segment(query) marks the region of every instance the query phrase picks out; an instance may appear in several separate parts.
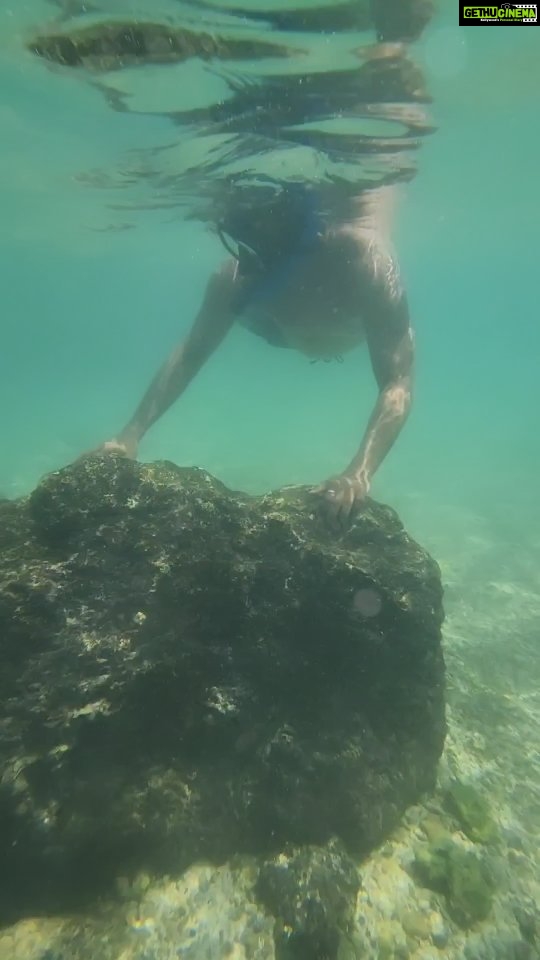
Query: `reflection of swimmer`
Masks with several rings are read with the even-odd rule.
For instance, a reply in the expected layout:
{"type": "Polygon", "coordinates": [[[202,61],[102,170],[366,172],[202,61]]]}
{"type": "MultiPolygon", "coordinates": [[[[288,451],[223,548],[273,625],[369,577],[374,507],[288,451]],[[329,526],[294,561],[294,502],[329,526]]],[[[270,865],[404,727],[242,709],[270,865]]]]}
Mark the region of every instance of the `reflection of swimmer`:
{"type": "Polygon", "coordinates": [[[410,408],[413,355],[413,340],[405,295],[400,283],[397,265],[387,246],[388,215],[392,197],[390,188],[375,189],[350,202],[347,216],[322,213],[316,191],[290,184],[275,188],[267,202],[243,204],[238,197],[225,213],[218,232],[232,256],[209,280],[200,310],[186,339],[177,347],[153,381],[129,424],[100,450],[136,456],[138,444],[145,433],[179,397],[237,320],[274,346],[297,349],[313,360],[335,358],[366,340],[379,393],[358,450],[346,469],[316,489],[332,517],[344,521],[367,494],[374,474],[400,432],[410,408]]]}

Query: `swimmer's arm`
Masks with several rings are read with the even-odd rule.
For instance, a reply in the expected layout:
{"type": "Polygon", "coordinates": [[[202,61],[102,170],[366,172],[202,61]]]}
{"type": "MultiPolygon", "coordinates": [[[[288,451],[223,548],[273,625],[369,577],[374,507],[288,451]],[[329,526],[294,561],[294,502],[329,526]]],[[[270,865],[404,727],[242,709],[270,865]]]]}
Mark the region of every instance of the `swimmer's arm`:
{"type": "Polygon", "coordinates": [[[369,490],[371,479],[396,440],[409,414],[412,398],[414,355],[414,338],[410,323],[406,296],[402,293],[396,301],[385,292],[375,292],[366,320],[366,332],[372,367],[379,390],[378,398],[369,420],[358,452],[345,472],[348,477],[352,476],[369,490]]]}
{"type": "Polygon", "coordinates": [[[233,300],[233,276],[231,266],[227,264],[212,276],[207,286],[203,302],[187,337],[173,351],[155,377],[130,421],[114,442],[124,446],[127,451],[136,450],[138,443],[148,430],[181,395],[206,361],[220,344],[233,324],[236,316],[233,300]]]}

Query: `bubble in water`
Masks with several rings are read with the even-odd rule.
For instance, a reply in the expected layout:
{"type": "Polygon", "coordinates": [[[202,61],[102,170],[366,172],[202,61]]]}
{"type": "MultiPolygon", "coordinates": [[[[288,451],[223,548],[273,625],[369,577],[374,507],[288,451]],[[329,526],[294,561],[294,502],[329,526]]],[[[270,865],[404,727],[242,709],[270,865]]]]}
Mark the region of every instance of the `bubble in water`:
{"type": "Polygon", "coordinates": [[[354,594],[353,603],[354,610],[361,615],[365,617],[374,617],[378,615],[382,608],[382,599],[380,593],[376,590],[372,588],[361,588],[354,594]]]}

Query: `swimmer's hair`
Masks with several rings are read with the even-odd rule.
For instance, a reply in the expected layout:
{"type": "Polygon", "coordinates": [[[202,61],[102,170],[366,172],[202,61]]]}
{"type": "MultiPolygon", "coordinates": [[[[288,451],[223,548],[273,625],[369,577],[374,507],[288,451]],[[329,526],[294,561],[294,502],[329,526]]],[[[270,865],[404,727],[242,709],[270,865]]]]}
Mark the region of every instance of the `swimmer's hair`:
{"type": "Polygon", "coordinates": [[[254,251],[264,260],[273,256],[277,242],[283,254],[285,246],[293,246],[300,234],[304,231],[307,220],[315,214],[320,215],[316,191],[308,184],[297,182],[280,182],[260,179],[256,184],[239,180],[229,182],[217,207],[216,229],[254,251]]]}

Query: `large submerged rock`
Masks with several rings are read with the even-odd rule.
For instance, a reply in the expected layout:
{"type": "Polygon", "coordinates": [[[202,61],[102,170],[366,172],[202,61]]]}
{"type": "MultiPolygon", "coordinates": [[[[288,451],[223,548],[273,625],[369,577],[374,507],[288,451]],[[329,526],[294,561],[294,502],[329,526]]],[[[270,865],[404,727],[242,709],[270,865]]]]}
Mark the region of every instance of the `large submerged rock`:
{"type": "Polygon", "coordinates": [[[364,855],[388,833],[408,805],[433,786],[445,733],[441,585],[437,564],[407,535],[393,511],[370,500],[349,530],[337,536],[314,511],[314,500],[304,488],[287,489],[258,499],[231,492],[205,472],[161,463],[148,466],[108,457],[87,460],[48,476],[28,499],[0,503],[0,823],[1,899],[5,910],[65,904],[99,888],[116,874],[138,868],[172,872],[198,857],[221,860],[239,851],[272,857],[287,845],[322,845],[335,836],[353,855],[364,855]]]}

